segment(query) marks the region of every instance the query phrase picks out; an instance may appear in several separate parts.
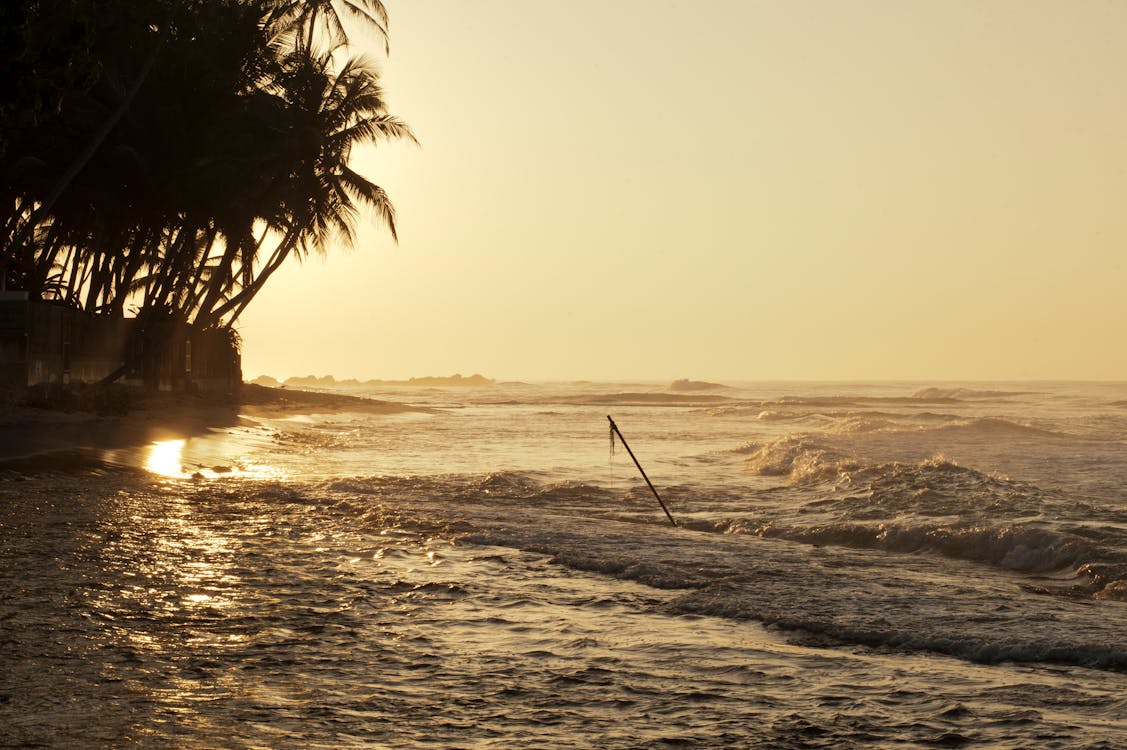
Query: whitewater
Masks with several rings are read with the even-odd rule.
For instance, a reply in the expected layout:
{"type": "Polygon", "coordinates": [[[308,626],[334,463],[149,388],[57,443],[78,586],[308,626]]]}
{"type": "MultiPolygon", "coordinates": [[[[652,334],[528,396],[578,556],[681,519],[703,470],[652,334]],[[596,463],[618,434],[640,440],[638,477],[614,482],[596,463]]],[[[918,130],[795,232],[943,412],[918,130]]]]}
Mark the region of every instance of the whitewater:
{"type": "Polygon", "coordinates": [[[0,467],[0,747],[348,748],[821,748],[862,747],[1121,748],[1127,746],[1127,383],[677,383],[499,383],[481,387],[365,387],[348,393],[420,407],[416,412],[316,414],[254,419],[197,437],[129,449],[68,453],[0,467]],[[672,526],[620,443],[610,438],[607,416],[615,420],[678,524],[672,526]]]}

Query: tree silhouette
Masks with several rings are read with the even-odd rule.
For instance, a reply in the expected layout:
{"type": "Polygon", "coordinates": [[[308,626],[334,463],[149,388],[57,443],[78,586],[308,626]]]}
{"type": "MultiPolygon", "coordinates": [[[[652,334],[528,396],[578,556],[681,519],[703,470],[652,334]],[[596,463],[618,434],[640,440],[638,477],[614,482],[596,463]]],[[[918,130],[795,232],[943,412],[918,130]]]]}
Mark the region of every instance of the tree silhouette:
{"type": "Polygon", "coordinates": [[[413,136],[407,126],[387,112],[375,68],[350,53],[344,19],[357,18],[387,41],[387,13],[377,0],[40,0],[6,5],[0,13],[5,46],[0,52],[0,91],[8,95],[0,106],[0,273],[7,287],[28,291],[30,299],[58,301],[91,313],[136,314],[142,347],[155,357],[191,326],[229,328],[281,265],[291,258],[326,250],[333,241],[352,242],[359,213],[367,210],[396,237],[394,208],[384,190],[348,166],[354,145],[413,136]]]}

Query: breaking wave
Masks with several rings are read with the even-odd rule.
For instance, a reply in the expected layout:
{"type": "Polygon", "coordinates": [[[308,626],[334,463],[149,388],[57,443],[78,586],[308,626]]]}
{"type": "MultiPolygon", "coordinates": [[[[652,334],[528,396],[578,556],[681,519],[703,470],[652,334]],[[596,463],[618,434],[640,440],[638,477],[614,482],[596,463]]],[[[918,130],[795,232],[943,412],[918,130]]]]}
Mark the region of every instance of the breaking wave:
{"type": "Polygon", "coordinates": [[[1096,583],[1106,581],[1107,571],[1097,574],[1090,566],[1092,560],[1107,558],[1107,551],[1083,538],[1031,525],[992,526],[988,525],[958,526],[913,525],[909,523],[867,524],[844,523],[802,528],[769,527],[759,532],[764,536],[783,538],[804,543],[878,549],[898,553],[934,552],[951,558],[975,561],[1008,570],[1029,573],[1085,572],[1096,583]]]}
{"type": "Polygon", "coordinates": [[[872,404],[911,405],[923,402],[957,404],[960,400],[952,396],[937,395],[933,396],[858,396],[785,396],[779,399],[776,403],[788,405],[843,407],[872,404]]]}
{"type": "Polygon", "coordinates": [[[949,399],[973,399],[980,400],[1030,395],[1034,392],[1028,391],[982,390],[961,387],[947,388],[929,387],[915,392],[912,397],[924,400],[949,399]]]}
{"type": "Polygon", "coordinates": [[[686,405],[690,406],[714,404],[734,401],[731,397],[693,391],[684,392],[627,392],[611,394],[591,394],[580,396],[567,396],[554,399],[553,402],[582,405],[686,405]]]}
{"type": "Polygon", "coordinates": [[[1108,627],[1075,610],[1075,598],[1117,599],[1127,590],[1127,564],[1096,566],[1090,562],[1108,551],[1083,539],[1029,525],[977,526],[845,523],[805,528],[749,519],[688,519],[682,531],[659,535],[606,520],[574,518],[565,529],[548,529],[516,518],[505,523],[478,526],[461,538],[473,544],[509,546],[549,556],[552,562],[571,569],[633,581],[680,595],[668,605],[676,612],[755,620],[791,633],[791,639],[816,645],[851,644],[908,651],[929,651],[987,663],[1006,660],[1071,664],[1111,670],[1127,670],[1127,649],[1109,635],[1108,627]],[[933,561],[936,556],[986,565],[978,576],[989,579],[988,567],[1024,575],[1028,593],[1049,595],[1019,602],[1013,580],[993,583],[937,574],[948,565],[933,561]],[[892,555],[854,559],[815,556],[779,542],[878,550],[892,555]],[[1012,592],[1000,601],[970,595],[974,590],[1012,592]],[[1039,627],[1022,629],[1020,621],[1035,620],[1039,627]]]}
{"type": "Polygon", "coordinates": [[[935,428],[939,430],[973,432],[983,436],[1012,437],[1027,436],[1053,438],[1074,438],[1075,436],[1027,424],[1020,423],[1000,418],[980,418],[971,420],[963,424],[953,424],[935,428]]]}
{"type": "Polygon", "coordinates": [[[871,413],[851,413],[837,416],[824,428],[826,432],[840,434],[875,432],[963,433],[969,436],[993,437],[998,439],[1020,437],[1063,438],[1070,439],[1077,436],[1005,419],[992,417],[967,419],[951,415],[936,415],[928,413],[906,417],[875,412],[871,413]]]}
{"type": "Polygon", "coordinates": [[[860,464],[839,454],[831,448],[807,436],[787,435],[765,443],[750,443],[733,451],[738,454],[746,455],[745,466],[750,473],[761,476],[786,477],[793,483],[808,483],[834,479],[844,471],[859,468],[860,464]]]}
{"type": "MultiPolygon", "coordinates": [[[[716,616],[757,620],[771,627],[804,633],[808,637],[795,639],[804,645],[817,646],[844,644],[899,651],[927,651],[985,664],[1005,662],[1065,664],[1119,672],[1127,671],[1127,651],[1119,641],[1094,634],[1088,637],[1078,633],[1054,632],[1048,635],[1017,630],[983,628],[970,631],[933,621],[904,622],[893,613],[904,607],[903,602],[889,602],[884,616],[876,615],[864,618],[838,617],[821,596],[815,596],[802,607],[763,601],[763,597],[717,585],[681,597],[675,604],[679,611],[716,616]]],[[[1021,618],[1016,607],[1004,603],[998,606],[997,622],[1012,625],[1021,618]]]]}
{"type": "Polygon", "coordinates": [[[709,390],[717,390],[728,389],[728,386],[718,383],[703,381],[697,381],[686,379],[679,379],[672,382],[666,389],[673,392],[685,392],[709,390]]]}

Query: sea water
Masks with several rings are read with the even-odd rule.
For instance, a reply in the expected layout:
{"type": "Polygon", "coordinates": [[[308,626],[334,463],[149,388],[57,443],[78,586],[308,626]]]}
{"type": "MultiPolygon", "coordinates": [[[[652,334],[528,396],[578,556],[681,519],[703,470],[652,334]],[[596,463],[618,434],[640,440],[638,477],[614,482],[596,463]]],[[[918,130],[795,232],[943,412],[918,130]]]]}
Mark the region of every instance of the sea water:
{"type": "Polygon", "coordinates": [[[8,467],[0,483],[0,747],[365,748],[919,747],[1120,748],[1127,746],[1127,384],[677,383],[500,384],[478,388],[372,388],[352,393],[425,408],[408,414],[343,413],[256,420],[194,439],[8,467]],[[607,415],[612,416],[678,524],[672,526],[619,439],[611,442],[607,415]]]}

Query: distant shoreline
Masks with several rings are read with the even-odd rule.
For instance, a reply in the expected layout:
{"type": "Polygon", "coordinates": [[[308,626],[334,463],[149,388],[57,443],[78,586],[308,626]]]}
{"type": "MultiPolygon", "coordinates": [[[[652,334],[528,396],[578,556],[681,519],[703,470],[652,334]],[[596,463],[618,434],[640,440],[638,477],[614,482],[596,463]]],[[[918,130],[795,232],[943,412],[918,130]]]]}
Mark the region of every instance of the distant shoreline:
{"type": "Polygon", "coordinates": [[[128,409],[124,414],[107,415],[89,411],[67,411],[19,406],[0,408],[0,461],[15,459],[59,451],[91,449],[106,450],[146,445],[155,441],[188,438],[212,430],[239,426],[257,418],[266,419],[308,414],[355,412],[387,414],[408,413],[434,413],[433,409],[342,394],[328,394],[292,388],[274,388],[244,383],[239,399],[178,393],[132,393],[128,409]]]}
{"type": "Polygon", "coordinates": [[[434,413],[435,409],[338,393],[327,393],[291,387],[271,387],[247,382],[242,388],[239,409],[245,416],[266,418],[302,414],[355,412],[388,414],[405,413],[434,413]]]}
{"type": "Polygon", "coordinates": [[[274,388],[287,387],[285,388],[368,387],[485,387],[496,385],[496,381],[476,373],[469,376],[458,374],[447,376],[433,376],[413,377],[406,380],[393,380],[371,379],[362,381],[355,379],[338,380],[331,375],[318,376],[291,377],[281,381],[265,374],[247,382],[251,384],[274,388]]]}

